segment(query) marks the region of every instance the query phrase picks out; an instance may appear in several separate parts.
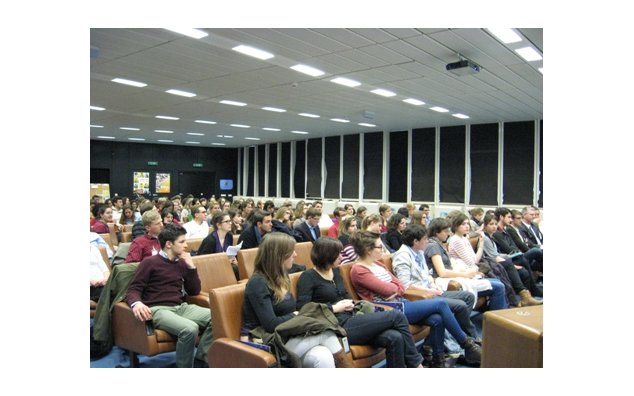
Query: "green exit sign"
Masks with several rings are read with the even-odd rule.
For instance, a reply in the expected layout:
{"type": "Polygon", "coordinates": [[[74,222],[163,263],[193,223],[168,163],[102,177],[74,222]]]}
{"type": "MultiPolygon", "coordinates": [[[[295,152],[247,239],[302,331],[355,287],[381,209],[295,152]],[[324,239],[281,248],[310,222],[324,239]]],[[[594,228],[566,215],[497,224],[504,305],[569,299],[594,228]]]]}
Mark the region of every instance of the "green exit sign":
{"type": "Polygon", "coordinates": [[[158,161],[148,161],[147,164],[149,166],[158,166],[159,162],[158,164],[158,161]]]}
{"type": "Polygon", "coordinates": [[[193,167],[196,168],[201,168],[203,167],[203,163],[193,163],[193,167]]]}

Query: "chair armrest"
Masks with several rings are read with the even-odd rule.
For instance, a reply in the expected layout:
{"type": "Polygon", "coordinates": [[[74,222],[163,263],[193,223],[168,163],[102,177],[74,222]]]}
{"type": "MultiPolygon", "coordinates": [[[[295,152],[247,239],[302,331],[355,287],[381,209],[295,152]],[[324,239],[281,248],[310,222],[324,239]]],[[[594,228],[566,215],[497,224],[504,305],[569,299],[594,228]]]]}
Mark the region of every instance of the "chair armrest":
{"type": "Polygon", "coordinates": [[[425,299],[429,298],[425,296],[425,292],[421,290],[410,288],[404,291],[403,297],[407,299],[408,300],[413,301],[425,299]]]}
{"type": "Polygon", "coordinates": [[[158,353],[158,349],[155,351],[149,344],[148,337],[154,337],[154,329],[151,320],[147,322],[139,321],[134,315],[131,308],[124,302],[120,302],[114,305],[112,315],[112,327],[114,344],[122,348],[146,355],[150,355],[158,353]]]}
{"type": "Polygon", "coordinates": [[[186,302],[189,304],[194,304],[205,308],[209,308],[210,307],[209,302],[209,293],[207,292],[201,292],[197,295],[191,296],[186,296],[186,302]]]}
{"type": "Polygon", "coordinates": [[[263,350],[259,349],[229,338],[219,338],[213,342],[208,351],[208,360],[210,368],[265,368],[274,367],[278,364],[274,355],[263,350]]]}
{"type": "Polygon", "coordinates": [[[246,283],[250,280],[248,279],[242,279],[238,281],[238,284],[246,283]]]}

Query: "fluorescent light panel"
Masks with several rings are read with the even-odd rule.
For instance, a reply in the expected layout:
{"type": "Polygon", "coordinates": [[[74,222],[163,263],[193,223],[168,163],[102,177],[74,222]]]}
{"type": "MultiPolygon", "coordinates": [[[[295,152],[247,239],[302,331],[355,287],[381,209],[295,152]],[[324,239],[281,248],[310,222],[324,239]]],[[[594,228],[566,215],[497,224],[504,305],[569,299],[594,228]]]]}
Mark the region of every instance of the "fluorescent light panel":
{"type": "Polygon", "coordinates": [[[305,117],[314,118],[320,118],[320,116],[315,114],[307,113],[299,113],[298,115],[305,117]]]}
{"type": "Polygon", "coordinates": [[[248,105],[246,103],[229,100],[221,100],[220,103],[229,105],[238,106],[244,106],[248,105]]]}
{"type": "Polygon", "coordinates": [[[140,130],[140,128],[126,127],[120,127],[119,129],[123,130],[138,131],[140,130]]]}
{"type": "Polygon", "coordinates": [[[171,143],[173,143],[173,140],[169,140],[159,139],[158,142],[171,143]]]}
{"type": "Polygon", "coordinates": [[[144,87],[148,85],[145,83],[125,79],[121,78],[115,78],[110,81],[126,85],[137,87],[144,87]]]}
{"type": "Polygon", "coordinates": [[[158,129],[160,130],[154,130],[154,132],[161,133],[171,134],[174,133],[173,131],[169,130],[164,130],[158,129]]]}
{"type": "Polygon", "coordinates": [[[93,128],[103,128],[103,126],[101,125],[92,125],[91,123],[90,127],[93,128]]]}
{"type": "Polygon", "coordinates": [[[227,144],[223,143],[211,143],[211,145],[221,146],[225,146],[227,144]]]}
{"type": "Polygon", "coordinates": [[[274,112],[278,112],[282,113],[287,111],[284,109],[272,107],[262,107],[262,110],[270,111],[274,112]]]}
{"type": "Polygon", "coordinates": [[[97,136],[97,138],[104,139],[115,139],[115,137],[111,136],[97,136]]]}
{"type": "Polygon", "coordinates": [[[260,138],[250,137],[245,137],[245,140],[252,140],[257,141],[261,140],[260,138]]]}
{"type": "Polygon", "coordinates": [[[208,36],[208,33],[205,32],[197,29],[189,28],[168,28],[165,30],[168,30],[188,36],[197,39],[208,36]]]}
{"type": "Polygon", "coordinates": [[[200,142],[192,141],[187,141],[184,143],[191,144],[200,144],[200,142]]]}
{"type": "Polygon", "coordinates": [[[340,77],[338,77],[329,81],[342,85],[350,87],[356,87],[361,85],[361,83],[357,81],[346,78],[340,77]]]}
{"type": "Polygon", "coordinates": [[[468,116],[460,113],[456,113],[451,115],[453,116],[460,119],[467,119],[471,117],[468,116]]]}
{"type": "Polygon", "coordinates": [[[393,92],[388,90],[382,89],[375,89],[371,91],[371,92],[381,96],[388,97],[396,96],[396,93],[393,92]]]}
{"type": "Polygon", "coordinates": [[[201,120],[195,120],[196,123],[208,124],[212,125],[217,123],[213,121],[201,120]]]}
{"type": "Polygon", "coordinates": [[[295,65],[290,67],[290,68],[296,71],[315,77],[317,77],[325,74],[325,72],[307,65],[299,64],[295,65]]]}
{"type": "Polygon", "coordinates": [[[274,57],[274,55],[268,52],[252,47],[244,45],[240,45],[232,48],[232,49],[243,54],[251,56],[262,60],[266,60],[274,57]]]}
{"type": "Polygon", "coordinates": [[[230,126],[240,128],[250,128],[250,126],[249,125],[237,124],[230,124],[230,126]]]}
{"type": "Polygon", "coordinates": [[[487,28],[487,30],[495,36],[501,41],[506,44],[518,42],[523,39],[513,30],[509,28],[494,28],[496,29],[487,28]]]}
{"type": "Polygon", "coordinates": [[[104,111],[105,109],[106,108],[95,106],[90,106],[90,109],[93,110],[100,111],[104,111]]]}
{"type": "Polygon", "coordinates": [[[192,132],[188,132],[185,134],[196,136],[205,136],[205,134],[203,133],[196,133],[192,132]]]}
{"type": "Polygon", "coordinates": [[[332,121],[343,123],[348,123],[349,121],[350,120],[335,118],[329,119],[332,121]]]}
{"type": "Polygon", "coordinates": [[[376,125],[368,123],[359,123],[357,124],[361,126],[372,127],[376,127],[376,125]]]}
{"type": "Polygon", "coordinates": [[[229,135],[217,135],[217,137],[224,138],[232,138],[235,136],[229,135]]]}
{"type": "Polygon", "coordinates": [[[154,117],[159,119],[174,120],[179,120],[179,117],[166,116],[162,115],[157,115],[154,117]]]}
{"type": "Polygon", "coordinates": [[[197,94],[185,91],[173,89],[170,89],[164,92],[166,92],[175,95],[186,97],[195,97],[196,95],[197,94]]]}
{"type": "Polygon", "coordinates": [[[429,108],[434,111],[443,113],[448,112],[449,112],[449,110],[438,106],[434,106],[434,107],[429,108]]]}
{"type": "Polygon", "coordinates": [[[290,133],[299,134],[309,134],[309,132],[294,130],[293,130],[289,132],[292,132],[290,133]]]}
{"type": "Polygon", "coordinates": [[[543,59],[542,58],[542,57],[534,48],[530,47],[524,47],[522,48],[516,49],[515,52],[519,54],[522,58],[529,62],[531,61],[535,61],[543,59]]]}
{"type": "Polygon", "coordinates": [[[280,131],[280,129],[276,128],[271,128],[266,127],[262,128],[263,130],[272,131],[280,131]]]}
{"type": "Polygon", "coordinates": [[[128,137],[128,140],[137,141],[145,141],[145,139],[143,138],[130,137],[129,139],[128,137]]]}
{"type": "Polygon", "coordinates": [[[418,106],[425,104],[425,102],[416,99],[410,98],[406,99],[404,99],[403,102],[418,106]]]}
{"type": "Polygon", "coordinates": [[[539,72],[543,74],[543,67],[539,67],[541,68],[538,68],[539,72]]]}

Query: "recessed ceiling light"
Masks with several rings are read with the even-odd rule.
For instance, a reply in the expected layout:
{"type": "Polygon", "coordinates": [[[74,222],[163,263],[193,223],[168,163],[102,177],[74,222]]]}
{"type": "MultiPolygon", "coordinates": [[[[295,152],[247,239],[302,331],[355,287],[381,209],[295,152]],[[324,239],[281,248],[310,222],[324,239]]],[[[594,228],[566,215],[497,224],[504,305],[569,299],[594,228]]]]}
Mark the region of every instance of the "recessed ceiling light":
{"type": "Polygon", "coordinates": [[[103,126],[101,125],[95,125],[91,124],[90,127],[93,128],[103,128],[103,126]]]}
{"type": "Polygon", "coordinates": [[[124,130],[139,131],[140,129],[141,128],[125,127],[121,127],[118,129],[124,130]]]}
{"type": "Polygon", "coordinates": [[[232,138],[235,136],[229,135],[217,135],[217,137],[224,138],[232,138]]]}
{"type": "Polygon", "coordinates": [[[396,93],[393,92],[388,90],[382,89],[375,89],[371,91],[371,92],[381,96],[388,97],[396,96],[396,93]]]}
{"type": "Polygon", "coordinates": [[[110,81],[126,85],[137,87],[144,87],[148,85],[145,83],[119,78],[115,78],[110,81]]]}
{"type": "Polygon", "coordinates": [[[262,107],[262,110],[270,111],[274,112],[278,112],[282,113],[287,111],[285,109],[270,107],[262,107]]]}
{"type": "Polygon", "coordinates": [[[245,140],[253,140],[257,141],[261,140],[260,138],[250,137],[245,137],[245,140]]]}
{"type": "Polygon", "coordinates": [[[216,124],[217,123],[213,121],[201,120],[195,120],[196,123],[209,124],[214,125],[212,124],[216,124]]]}
{"type": "Polygon", "coordinates": [[[289,132],[292,132],[290,133],[299,134],[309,134],[309,132],[294,130],[293,130],[289,132]]]}
{"type": "Polygon", "coordinates": [[[494,29],[488,28],[486,29],[495,36],[501,41],[506,44],[518,42],[523,39],[513,30],[509,28],[498,28],[494,29]]]}
{"type": "Polygon", "coordinates": [[[203,133],[188,132],[185,134],[196,136],[205,136],[205,134],[203,133]]]}
{"type": "Polygon", "coordinates": [[[346,123],[350,122],[349,120],[336,118],[333,118],[329,120],[342,123],[346,123]]]}
{"type": "Polygon", "coordinates": [[[230,126],[240,128],[250,128],[250,126],[249,125],[237,124],[230,124],[230,126]]]}
{"type": "Polygon", "coordinates": [[[90,109],[93,110],[100,111],[104,111],[105,109],[106,108],[95,106],[90,106],[90,109]]]}
{"type": "Polygon", "coordinates": [[[515,49],[516,54],[517,53],[523,58],[527,61],[533,61],[540,60],[543,58],[542,57],[534,48],[530,47],[522,47],[524,48],[515,49]]]}
{"type": "Polygon", "coordinates": [[[185,91],[173,89],[170,89],[164,92],[166,92],[175,95],[186,97],[195,97],[196,95],[197,94],[185,91]]]}
{"type": "Polygon", "coordinates": [[[376,125],[368,123],[359,123],[357,124],[361,126],[372,127],[376,127],[376,125]]]}
{"type": "Polygon", "coordinates": [[[429,108],[434,111],[443,113],[445,112],[449,112],[449,110],[438,106],[434,106],[434,107],[429,108]]]}
{"type": "Polygon", "coordinates": [[[200,142],[192,141],[187,141],[184,143],[191,144],[200,144],[200,142]]]}
{"type": "Polygon", "coordinates": [[[351,79],[340,77],[338,77],[329,81],[342,85],[350,87],[356,87],[360,85],[361,85],[361,83],[351,79]]]}
{"type": "Polygon", "coordinates": [[[166,116],[162,115],[156,115],[155,118],[170,120],[179,120],[179,117],[166,116]]]}
{"type": "Polygon", "coordinates": [[[276,128],[271,128],[266,127],[262,128],[263,130],[272,131],[280,131],[280,129],[276,128]]]}
{"type": "Polygon", "coordinates": [[[315,77],[320,76],[325,74],[326,73],[322,71],[313,67],[301,64],[296,64],[298,65],[291,66],[290,68],[296,71],[315,77]]]}
{"type": "Polygon", "coordinates": [[[451,115],[457,118],[463,119],[467,119],[471,117],[468,116],[460,113],[456,113],[451,115]]]}
{"type": "Polygon", "coordinates": [[[111,136],[97,136],[97,138],[104,139],[115,139],[115,137],[111,136]]]}
{"type": "Polygon", "coordinates": [[[197,29],[189,28],[174,28],[176,29],[170,28],[166,28],[166,30],[168,30],[188,36],[193,38],[200,39],[200,38],[208,36],[208,33],[205,32],[197,29]]]}
{"type": "Polygon", "coordinates": [[[163,133],[171,134],[175,132],[172,131],[170,130],[164,130],[160,129],[158,130],[154,130],[154,132],[163,133]]]}
{"type": "Polygon", "coordinates": [[[172,143],[174,141],[172,140],[165,140],[159,139],[158,142],[172,143]]]}
{"type": "Polygon", "coordinates": [[[130,137],[129,139],[128,137],[128,140],[137,141],[145,141],[145,139],[143,138],[130,137]]]}
{"type": "Polygon", "coordinates": [[[225,146],[227,144],[223,143],[211,143],[211,145],[221,146],[225,146]]]}
{"type": "Polygon", "coordinates": [[[410,98],[406,99],[405,99],[402,101],[413,105],[417,105],[417,106],[425,104],[425,102],[416,99],[410,98]]]}
{"type": "Polygon", "coordinates": [[[320,116],[315,114],[307,113],[299,113],[298,115],[305,117],[314,118],[320,118],[320,116]]]}
{"type": "Polygon", "coordinates": [[[259,59],[266,60],[274,57],[274,55],[268,52],[252,47],[244,45],[240,45],[232,48],[233,50],[259,59]]]}
{"type": "Polygon", "coordinates": [[[245,106],[248,104],[241,102],[234,101],[228,100],[221,100],[220,103],[229,105],[240,106],[245,106]]]}

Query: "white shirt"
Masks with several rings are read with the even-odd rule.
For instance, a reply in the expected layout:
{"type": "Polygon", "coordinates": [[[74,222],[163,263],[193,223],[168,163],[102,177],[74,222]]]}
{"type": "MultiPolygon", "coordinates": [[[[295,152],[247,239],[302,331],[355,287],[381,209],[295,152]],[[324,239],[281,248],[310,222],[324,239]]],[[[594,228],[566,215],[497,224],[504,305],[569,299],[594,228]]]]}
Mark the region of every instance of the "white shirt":
{"type": "Polygon", "coordinates": [[[90,245],[90,280],[100,280],[104,279],[104,272],[108,271],[107,267],[103,260],[100,250],[94,245],[90,245]]]}
{"type": "Polygon", "coordinates": [[[208,236],[209,232],[209,225],[204,221],[200,225],[194,220],[186,223],[182,226],[187,230],[186,239],[200,238],[204,238],[208,236]]]}

